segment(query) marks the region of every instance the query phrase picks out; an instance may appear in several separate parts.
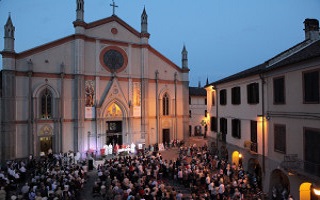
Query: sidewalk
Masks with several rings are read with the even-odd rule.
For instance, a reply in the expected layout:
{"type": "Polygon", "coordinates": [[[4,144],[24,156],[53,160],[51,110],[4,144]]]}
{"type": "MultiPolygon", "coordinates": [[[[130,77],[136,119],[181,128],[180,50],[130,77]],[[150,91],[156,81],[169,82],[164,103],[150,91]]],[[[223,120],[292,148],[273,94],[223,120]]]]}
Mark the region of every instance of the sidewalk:
{"type": "Polygon", "coordinates": [[[87,181],[82,189],[80,193],[80,200],[88,200],[95,199],[99,200],[100,199],[104,199],[101,197],[92,197],[92,186],[93,186],[95,181],[96,181],[98,177],[98,173],[96,169],[94,169],[92,170],[87,172],[87,181]]]}

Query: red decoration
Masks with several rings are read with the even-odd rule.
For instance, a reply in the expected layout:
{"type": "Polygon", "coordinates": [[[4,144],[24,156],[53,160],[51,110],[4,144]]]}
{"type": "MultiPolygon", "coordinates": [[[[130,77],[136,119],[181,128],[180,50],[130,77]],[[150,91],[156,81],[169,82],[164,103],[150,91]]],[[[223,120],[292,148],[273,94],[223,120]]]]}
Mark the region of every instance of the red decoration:
{"type": "Polygon", "coordinates": [[[118,33],[118,30],[116,28],[112,28],[111,31],[111,33],[116,34],[118,33]]]}

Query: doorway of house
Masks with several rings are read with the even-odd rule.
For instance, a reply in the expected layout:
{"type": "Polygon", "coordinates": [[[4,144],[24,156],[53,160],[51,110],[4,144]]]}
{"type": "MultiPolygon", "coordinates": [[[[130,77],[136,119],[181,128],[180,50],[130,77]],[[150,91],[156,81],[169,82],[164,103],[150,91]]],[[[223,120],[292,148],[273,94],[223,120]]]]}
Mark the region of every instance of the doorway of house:
{"type": "Polygon", "coordinates": [[[122,135],[122,121],[106,121],[106,131],[107,135],[106,140],[106,144],[112,144],[113,147],[116,144],[121,145],[123,144],[122,135]]]}
{"type": "Polygon", "coordinates": [[[45,152],[43,153],[47,154],[49,149],[52,149],[52,138],[51,136],[48,136],[44,137],[40,137],[40,152],[45,152]]]}
{"type": "Polygon", "coordinates": [[[170,142],[170,129],[163,129],[163,144],[167,144],[167,146],[170,142]]]}
{"type": "Polygon", "coordinates": [[[195,126],[194,129],[194,136],[200,136],[201,134],[201,126],[195,126]]]}

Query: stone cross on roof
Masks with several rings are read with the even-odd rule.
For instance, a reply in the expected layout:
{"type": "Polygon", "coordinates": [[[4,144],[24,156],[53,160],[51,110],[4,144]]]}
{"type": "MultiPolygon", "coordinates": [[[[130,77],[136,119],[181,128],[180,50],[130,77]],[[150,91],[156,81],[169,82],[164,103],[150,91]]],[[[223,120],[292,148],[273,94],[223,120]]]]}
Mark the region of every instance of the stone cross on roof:
{"type": "Polygon", "coordinates": [[[109,5],[113,7],[113,15],[115,15],[115,8],[118,7],[115,3],[114,0],[113,1],[113,3],[109,5]]]}

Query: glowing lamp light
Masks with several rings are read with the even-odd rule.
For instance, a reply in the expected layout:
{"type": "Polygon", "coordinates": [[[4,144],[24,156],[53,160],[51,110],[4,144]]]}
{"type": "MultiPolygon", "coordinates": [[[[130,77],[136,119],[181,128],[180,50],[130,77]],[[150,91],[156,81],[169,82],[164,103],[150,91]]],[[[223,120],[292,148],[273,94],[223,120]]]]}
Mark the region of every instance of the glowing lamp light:
{"type": "Polygon", "coordinates": [[[314,191],[315,195],[320,196],[320,190],[315,188],[313,188],[313,193],[314,191]]]}
{"type": "Polygon", "coordinates": [[[206,120],[202,120],[200,124],[203,126],[205,126],[207,124],[206,120]]]}

